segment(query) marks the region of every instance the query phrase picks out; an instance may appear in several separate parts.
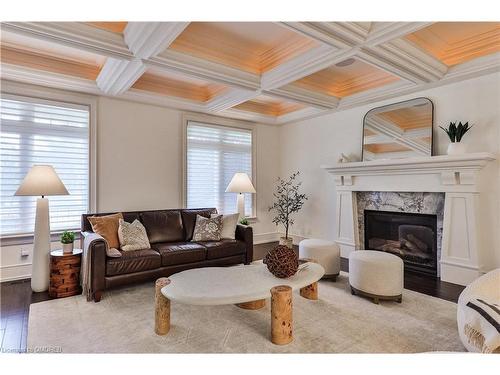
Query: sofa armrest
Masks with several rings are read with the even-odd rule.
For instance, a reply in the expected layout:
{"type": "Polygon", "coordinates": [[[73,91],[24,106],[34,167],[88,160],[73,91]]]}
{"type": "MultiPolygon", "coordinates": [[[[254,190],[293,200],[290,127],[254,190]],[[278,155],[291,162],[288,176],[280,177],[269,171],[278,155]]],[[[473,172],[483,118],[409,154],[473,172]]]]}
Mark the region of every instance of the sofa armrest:
{"type": "Polygon", "coordinates": [[[246,247],[246,260],[245,264],[250,264],[253,260],[253,231],[252,227],[238,224],[236,228],[235,239],[244,242],[246,247]]]}
{"type": "Polygon", "coordinates": [[[105,280],[106,258],[107,243],[102,237],[92,232],[85,231],[81,232],[82,240],[82,246],[85,246],[85,240],[89,241],[92,237],[88,250],[90,253],[90,269],[92,277],[90,281],[94,299],[97,303],[100,300],[102,292],[105,288],[105,280]]]}

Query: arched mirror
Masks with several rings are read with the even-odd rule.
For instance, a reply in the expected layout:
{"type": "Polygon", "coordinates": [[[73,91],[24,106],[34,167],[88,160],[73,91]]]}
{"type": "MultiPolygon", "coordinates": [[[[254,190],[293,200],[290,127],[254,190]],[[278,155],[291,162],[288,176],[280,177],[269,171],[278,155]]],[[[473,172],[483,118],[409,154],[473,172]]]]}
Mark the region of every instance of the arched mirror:
{"type": "Polygon", "coordinates": [[[363,131],[362,160],[365,161],[381,159],[389,159],[428,156],[432,156],[433,134],[433,104],[429,98],[417,98],[406,101],[372,109],[364,116],[363,131]]]}

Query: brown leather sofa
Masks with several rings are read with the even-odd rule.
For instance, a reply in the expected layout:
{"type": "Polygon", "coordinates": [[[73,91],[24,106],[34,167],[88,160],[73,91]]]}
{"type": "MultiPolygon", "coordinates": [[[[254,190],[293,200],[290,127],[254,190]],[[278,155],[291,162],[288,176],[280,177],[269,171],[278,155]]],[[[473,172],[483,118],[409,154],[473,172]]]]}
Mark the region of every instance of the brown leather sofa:
{"type": "MultiPolygon", "coordinates": [[[[145,211],[122,212],[125,221],[132,222],[137,219],[145,226],[152,249],[145,249],[133,251],[120,251],[122,256],[117,258],[107,257],[106,252],[106,244],[104,239],[93,242],[89,250],[91,254],[91,285],[94,301],[99,302],[104,290],[126,284],[145,281],[167,276],[188,269],[211,266],[225,266],[243,263],[247,264],[251,262],[253,257],[253,235],[252,228],[240,225],[236,227],[235,240],[223,239],[219,241],[191,242],[197,214],[207,217],[217,212],[215,208],[204,208],[202,209],[176,209],[145,211]]],[[[111,213],[82,214],[81,230],[82,240],[92,232],[92,226],[86,217],[107,215],[111,213]]]]}

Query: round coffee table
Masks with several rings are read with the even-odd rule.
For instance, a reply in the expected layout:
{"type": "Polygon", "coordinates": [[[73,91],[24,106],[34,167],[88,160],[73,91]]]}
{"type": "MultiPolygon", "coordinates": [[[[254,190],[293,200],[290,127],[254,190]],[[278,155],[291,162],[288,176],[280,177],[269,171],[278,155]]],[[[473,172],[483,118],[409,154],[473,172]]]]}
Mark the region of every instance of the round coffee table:
{"type": "Polygon", "coordinates": [[[294,276],[284,279],[276,278],[269,272],[264,264],[255,264],[230,267],[211,267],[188,270],[172,275],[168,278],[159,278],[156,283],[155,332],[160,335],[166,335],[170,328],[170,301],[194,305],[221,305],[234,304],[241,308],[248,309],[258,309],[265,306],[265,299],[271,298],[271,342],[281,345],[291,342],[293,338],[292,329],[292,291],[299,290],[302,297],[313,300],[318,299],[318,291],[317,282],[324,274],[324,270],[321,265],[311,262],[300,264],[298,272],[294,276]]]}

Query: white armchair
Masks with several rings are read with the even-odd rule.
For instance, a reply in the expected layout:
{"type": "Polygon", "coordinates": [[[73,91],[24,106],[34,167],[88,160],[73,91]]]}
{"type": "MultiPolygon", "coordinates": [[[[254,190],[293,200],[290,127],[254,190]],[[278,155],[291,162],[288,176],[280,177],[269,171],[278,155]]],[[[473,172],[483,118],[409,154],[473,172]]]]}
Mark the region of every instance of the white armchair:
{"type": "MultiPolygon", "coordinates": [[[[478,342],[474,342],[468,338],[465,332],[465,328],[466,324],[471,324],[471,316],[470,307],[466,306],[468,302],[477,299],[483,299],[487,301],[492,301],[496,303],[500,303],[500,267],[482,276],[475,280],[463,290],[459,297],[457,309],[457,320],[459,335],[462,342],[466,349],[470,352],[482,352],[482,345],[478,345],[478,342]]],[[[495,352],[500,352],[500,346],[492,349],[495,352]]],[[[482,339],[484,342],[484,335],[482,339]]]]}

